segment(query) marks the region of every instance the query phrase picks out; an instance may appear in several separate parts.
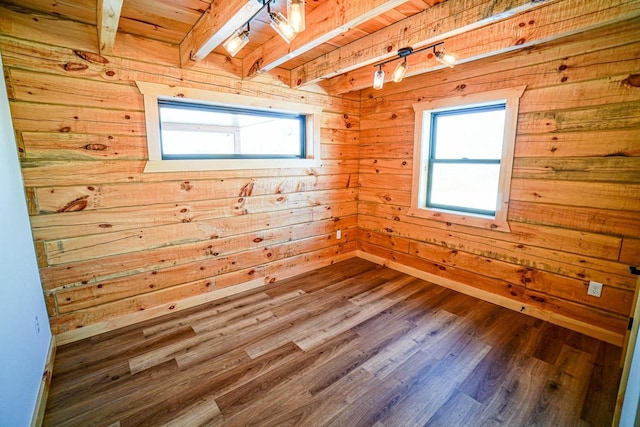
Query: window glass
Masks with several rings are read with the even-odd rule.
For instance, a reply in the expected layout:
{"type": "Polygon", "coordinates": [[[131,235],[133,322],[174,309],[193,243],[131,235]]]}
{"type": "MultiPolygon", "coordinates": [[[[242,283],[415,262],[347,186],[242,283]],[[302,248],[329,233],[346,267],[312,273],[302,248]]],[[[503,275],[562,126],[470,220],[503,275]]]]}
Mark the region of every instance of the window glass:
{"type": "Polygon", "coordinates": [[[498,196],[500,165],[503,148],[505,117],[505,103],[471,108],[458,108],[426,113],[430,118],[429,150],[427,196],[427,207],[474,213],[491,216],[495,215],[498,196]]]}
{"type": "Polygon", "coordinates": [[[181,159],[216,159],[305,158],[305,115],[291,114],[183,102],[159,100],[160,132],[162,160],[181,159]]]}
{"type": "Polygon", "coordinates": [[[434,136],[437,143],[435,157],[442,159],[460,159],[464,158],[475,159],[499,159],[502,153],[505,113],[504,104],[495,108],[483,110],[469,109],[455,110],[447,112],[441,112],[433,115],[436,131],[434,136]]]}
{"type": "Polygon", "coordinates": [[[431,181],[429,206],[461,210],[462,209],[481,211],[487,214],[495,213],[496,203],[498,193],[499,165],[495,164],[476,164],[472,165],[450,164],[434,164],[431,181]]]}

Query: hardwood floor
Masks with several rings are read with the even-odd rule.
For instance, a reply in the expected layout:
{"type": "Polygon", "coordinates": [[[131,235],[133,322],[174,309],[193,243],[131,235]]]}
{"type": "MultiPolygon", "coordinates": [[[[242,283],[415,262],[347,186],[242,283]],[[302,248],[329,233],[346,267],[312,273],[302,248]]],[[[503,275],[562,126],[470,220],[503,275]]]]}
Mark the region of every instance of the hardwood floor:
{"type": "Polygon", "coordinates": [[[263,425],[268,426],[481,426],[490,425],[519,426],[610,426],[619,378],[620,348],[358,259],[354,259],[281,282],[255,293],[245,294],[58,348],[44,424],[51,426],[217,426],[263,425]]]}

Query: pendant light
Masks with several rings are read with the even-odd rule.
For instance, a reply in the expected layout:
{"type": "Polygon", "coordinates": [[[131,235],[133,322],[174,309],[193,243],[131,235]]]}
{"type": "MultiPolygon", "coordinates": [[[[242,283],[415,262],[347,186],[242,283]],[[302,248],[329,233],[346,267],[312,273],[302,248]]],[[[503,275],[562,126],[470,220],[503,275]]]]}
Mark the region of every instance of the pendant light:
{"type": "Polygon", "coordinates": [[[224,49],[228,52],[231,57],[234,57],[249,41],[249,27],[247,24],[247,30],[240,29],[236,31],[233,35],[226,40],[223,44],[224,49]]]}
{"type": "Polygon", "coordinates": [[[379,90],[383,88],[385,75],[384,71],[382,70],[382,66],[381,64],[379,70],[376,71],[374,75],[374,79],[373,88],[377,90],[379,90]]]}
{"type": "Polygon", "coordinates": [[[287,15],[290,23],[296,33],[299,33],[305,30],[305,0],[287,0],[287,15]]]}
{"type": "Polygon", "coordinates": [[[291,43],[291,41],[296,37],[296,33],[291,25],[287,19],[282,13],[278,12],[269,12],[270,21],[270,25],[287,43],[291,43]]]}
{"type": "Polygon", "coordinates": [[[407,61],[406,57],[413,53],[413,49],[410,47],[406,47],[398,50],[397,55],[404,60],[399,62],[394,71],[392,75],[392,81],[397,82],[401,82],[405,75],[409,67],[407,61]]]}
{"type": "Polygon", "coordinates": [[[392,75],[392,81],[397,82],[401,82],[405,75],[408,69],[408,65],[405,57],[404,61],[398,63],[392,75]]]}
{"type": "Polygon", "coordinates": [[[434,55],[437,61],[449,67],[453,68],[455,65],[457,61],[457,55],[456,55],[452,53],[445,53],[444,49],[441,51],[436,51],[434,55]]]}

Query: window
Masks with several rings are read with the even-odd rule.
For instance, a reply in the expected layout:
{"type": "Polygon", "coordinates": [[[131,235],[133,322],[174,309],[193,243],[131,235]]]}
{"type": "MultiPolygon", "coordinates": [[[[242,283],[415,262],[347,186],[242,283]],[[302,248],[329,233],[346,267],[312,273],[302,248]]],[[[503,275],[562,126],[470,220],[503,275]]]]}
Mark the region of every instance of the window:
{"type": "Polygon", "coordinates": [[[161,151],[163,160],[198,159],[305,158],[305,138],[306,116],[299,114],[292,114],[191,103],[168,100],[159,100],[161,151]]]}
{"type": "Polygon", "coordinates": [[[427,207],[495,216],[500,165],[502,152],[505,110],[505,103],[500,103],[495,105],[439,111],[431,113],[430,134],[430,154],[428,164],[427,195],[427,207]]]}
{"type": "Polygon", "coordinates": [[[181,88],[143,82],[136,82],[144,97],[149,159],[144,172],[279,168],[320,166],[319,128],[321,108],[286,101],[266,100],[232,94],[225,94],[189,88],[181,88]]]}
{"type": "Polygon", "coordinates": [[[460,97],[440,99],[430,102],[415,104],[416,123],[411,215],[456,223],[508,231],[507,213],[519,99],[524,91],[523,87],[460,97]]]}

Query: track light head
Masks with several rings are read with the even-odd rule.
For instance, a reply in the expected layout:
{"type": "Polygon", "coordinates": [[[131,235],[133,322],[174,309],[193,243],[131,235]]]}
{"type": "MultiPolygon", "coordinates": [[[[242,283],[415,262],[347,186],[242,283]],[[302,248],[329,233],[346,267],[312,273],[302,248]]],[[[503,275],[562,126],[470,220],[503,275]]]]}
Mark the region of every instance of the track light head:
{"type": "Polygon", "coordinates": [[[287,0],[287,16],[292,27],[295,32],[299,33],[305,30],[305,0],[287,0]]]}
{"type": "Polygon", "coordinates": [[[295,30],[287,19],[282,13],[278,12],[270,12],[269,15],[271,21],[270,25],[287,43],[291,43],[291,41],[295,38],[296,34],[295,30]]]}
{"type": "Polygon", "coordinates": [[[245,30],[241,28],[236,31],[233,35],[226,40],[223,44],[224,49],[228,52],[231,57],[234,57],[249,41],[249,29],[245,30]]]}
{"type": "Polygon", "coordinates": [[[409,67],[405,57],[404,61],[398,63],[392,75],[392,80],[395,82],[401,82],[403,79],[409,67]]]}
{"type": "Polygon", "coordinates": [[[444,49],[441,51],[435,51],[434,55],[437,61],[451,68],[453,68],[455,65],[457,61],[457,55],[456,55],[452,53],[445,53],[444,49]]]}
{"type": "Polygon", "coordinates": [[[373,88],[377,90],[379,90],[383,88],[385,75],[384,71],[382,70],[382,66],[380,66],[380,68],[374,73],[374,77],[373,88]]]}

